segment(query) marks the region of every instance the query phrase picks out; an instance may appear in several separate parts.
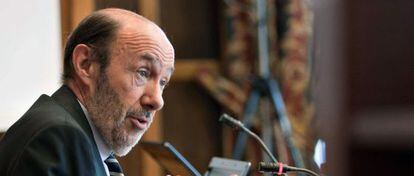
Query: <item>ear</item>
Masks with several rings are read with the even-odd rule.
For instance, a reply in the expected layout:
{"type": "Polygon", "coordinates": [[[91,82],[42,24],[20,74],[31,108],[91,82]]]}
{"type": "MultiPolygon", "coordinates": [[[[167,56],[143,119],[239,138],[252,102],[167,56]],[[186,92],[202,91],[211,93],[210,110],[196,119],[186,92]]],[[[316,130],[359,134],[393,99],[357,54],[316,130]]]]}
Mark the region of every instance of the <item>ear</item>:
{"type": "Polygon", "coordinates": [[[79,86],[87,86],[83,88],[85,88],[90,90],[93,89],[95,82],[99,72],[99,64],[96,62],[94,62],[95,58],[93,57],[92,52],[93,52],[91,48],[84,44],[79,44],[75,46],[75,47],[72,54],[72,62],[74,69],[75,75],[75,79],[79,79],[81,85],[79,86]]]}

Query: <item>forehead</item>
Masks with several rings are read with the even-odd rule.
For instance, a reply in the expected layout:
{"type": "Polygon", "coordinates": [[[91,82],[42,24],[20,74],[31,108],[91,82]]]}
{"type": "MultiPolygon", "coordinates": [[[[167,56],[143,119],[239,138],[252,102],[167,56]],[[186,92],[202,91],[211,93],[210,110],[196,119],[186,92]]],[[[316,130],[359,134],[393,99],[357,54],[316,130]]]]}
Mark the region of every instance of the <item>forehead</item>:
{"type": "Polygon", "coordinates": [[[159,61],[163,64],[174,64],[174,51],[173,47],[161,29],[153,23],[144,21],[140,23],[128,23],[122,26],[119,31],[117,37],[117,44],[121,49],[121,51],[141,55],[148,55],[159,61]]]}

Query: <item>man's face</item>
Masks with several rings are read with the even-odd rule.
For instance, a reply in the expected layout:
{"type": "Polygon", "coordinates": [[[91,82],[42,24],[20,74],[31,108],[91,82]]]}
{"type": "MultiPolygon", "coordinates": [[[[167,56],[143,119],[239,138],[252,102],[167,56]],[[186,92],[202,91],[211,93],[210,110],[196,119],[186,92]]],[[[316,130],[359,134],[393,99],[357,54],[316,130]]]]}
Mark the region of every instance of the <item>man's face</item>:
{"type": "Polygon", "coordinates": [[[114,151],[117,155],[122,156],[128,153],[131,149],[139,140],[151,124],[156,111],[160,110],[164,104],[162,96],[163,91],[171,76],[174,68],[174,51],[171,45],[164,35],[160,34],[161,31],[153,26],[148,27],[139,30],[125,28],[120,30],[117,38],[112,47],[113,47],[108,67],[102,72],[96,82],[95,91],[91,93],[91,96],[85,100],[90,116],[101,135],[106,142],[114,151]]]}

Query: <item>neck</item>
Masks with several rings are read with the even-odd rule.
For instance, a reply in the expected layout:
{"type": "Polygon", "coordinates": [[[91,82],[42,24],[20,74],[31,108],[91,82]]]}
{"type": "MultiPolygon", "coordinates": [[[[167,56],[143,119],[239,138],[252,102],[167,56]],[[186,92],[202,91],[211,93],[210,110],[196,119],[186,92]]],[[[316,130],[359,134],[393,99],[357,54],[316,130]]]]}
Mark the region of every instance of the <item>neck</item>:
{"type": "Polygon", "coordinates": [[[72,90],[79,101],[83,104],[85,104],[85,99],[87,91],[86,86],[83,85],[85,84],[81,84],[80,81],[76,80],[76,77],[75,79],[71,79],[67,81],[66,85],[72,90]]]}

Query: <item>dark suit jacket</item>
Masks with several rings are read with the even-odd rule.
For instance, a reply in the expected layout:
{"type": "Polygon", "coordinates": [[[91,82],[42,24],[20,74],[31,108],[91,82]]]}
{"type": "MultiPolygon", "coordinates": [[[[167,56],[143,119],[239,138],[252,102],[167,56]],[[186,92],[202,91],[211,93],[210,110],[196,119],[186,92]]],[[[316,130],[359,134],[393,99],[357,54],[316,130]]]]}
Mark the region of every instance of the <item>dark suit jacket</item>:
{"type": "Polygon", "coordinates": [[[106,175],[97,146],[94,140],[93,135],[87,120],[73,92],[67,86],[63,86],[50,97],[46,95],[42,95],[22,117],[12,126],[8,130],[0,142],[0,175],[22,175],[80,175],[95,176],[106,175]]]}

